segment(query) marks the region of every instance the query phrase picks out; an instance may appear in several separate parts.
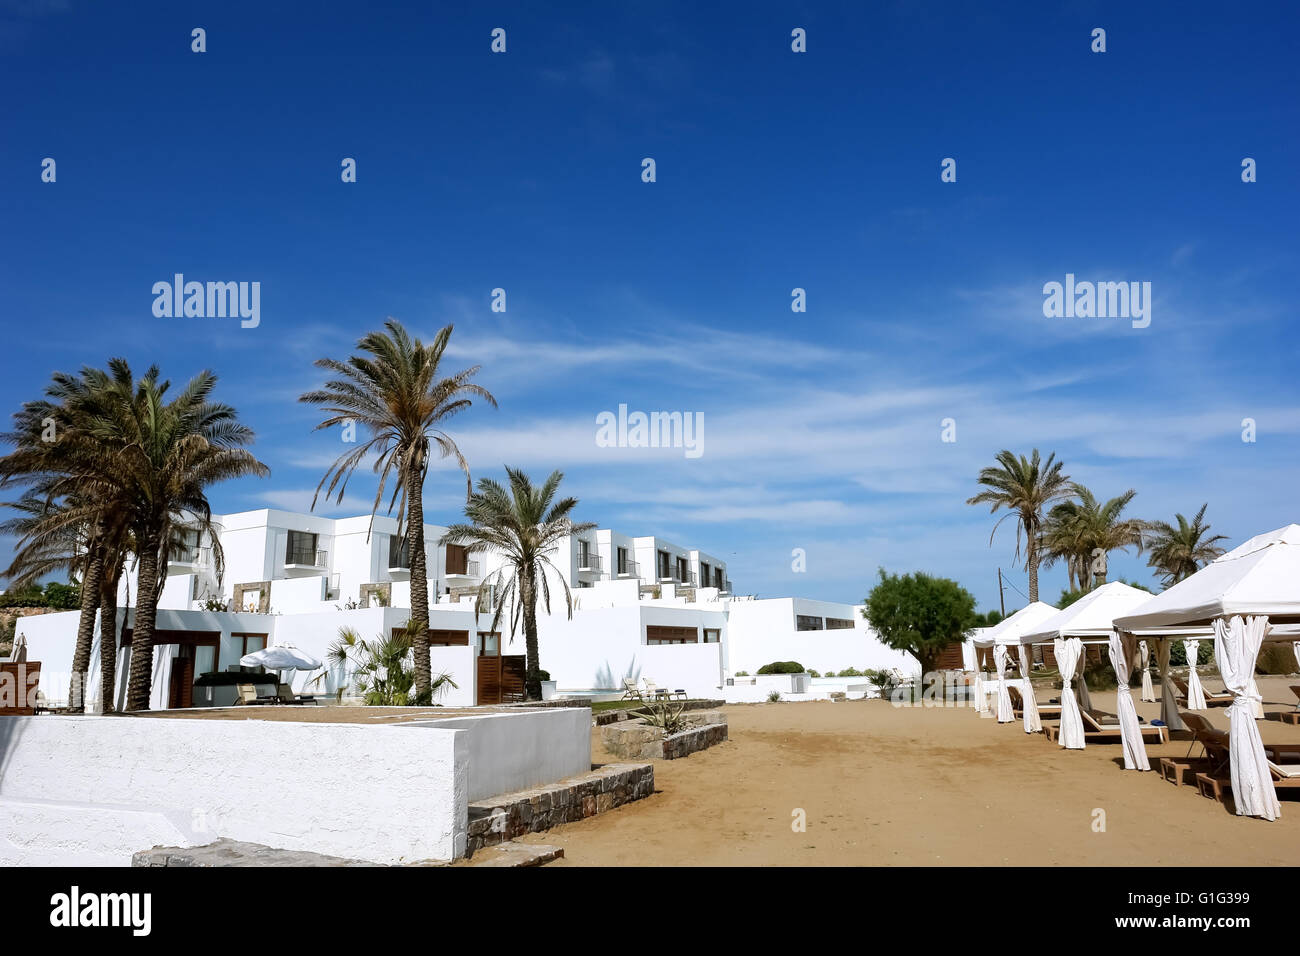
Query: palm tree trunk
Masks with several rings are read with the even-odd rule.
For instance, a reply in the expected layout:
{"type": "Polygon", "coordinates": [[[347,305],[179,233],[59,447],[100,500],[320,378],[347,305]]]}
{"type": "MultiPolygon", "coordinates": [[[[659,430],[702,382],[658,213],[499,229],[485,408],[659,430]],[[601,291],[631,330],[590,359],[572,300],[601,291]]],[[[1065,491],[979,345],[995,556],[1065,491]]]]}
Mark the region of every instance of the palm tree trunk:
{"type": "Polygon", "coordinates": [[[1039,555],[1035,540],[1031,537],[1026,548],[1026,562],[1028,573],[1028,598],[1031,604],[1038,601],[1038,577],[1039,555]]]}
{"type": "Polygon", "coordinates": [[[520,585],[520,595],[523,602],[523,611],[526,653],[525,696],[527,700],[540,700],[541,696],[538,634],[536,607],[537,596],[534,565],[530,564],[522,571],[520,585]]]}
{"type": "Polygon", "coordinates": [[[154,655],[153,651],[158,585],[160,532],[154,531],[145,535],[140,549],[137,594],[137,607],[131,645],[132,649],[128,685],[127,711],[149,710],[154,655]]]}
{"type": "Polygon", "coordinates": [[[95,621],[99,604],[105,557],[102,546],[95,544],[90,547],[84,579],[81,584],[80,614],[72,667],[68,713],[84,713],[86,688],[94,637],[95,621]]]}
{"type": "Polygon", "coordinates": [[[117,591],[120,575],[120,569],[114,575],[105,575],[101,589],[100,610],[100,640],[102,713],[112,713],[116,707],[116,671],[118,640],[116,624],[117,602],[117,591]]]}
{"type": "Polygon", "coordinates": [[[429,606],[422,498],[423,474],[408,474],[406,480],[408,509],[407,518],[407,536],[410,562],[411,602],[411,621],[416,699],[424,700],[431,690],[431,670],[428,638],[429,606]]]}

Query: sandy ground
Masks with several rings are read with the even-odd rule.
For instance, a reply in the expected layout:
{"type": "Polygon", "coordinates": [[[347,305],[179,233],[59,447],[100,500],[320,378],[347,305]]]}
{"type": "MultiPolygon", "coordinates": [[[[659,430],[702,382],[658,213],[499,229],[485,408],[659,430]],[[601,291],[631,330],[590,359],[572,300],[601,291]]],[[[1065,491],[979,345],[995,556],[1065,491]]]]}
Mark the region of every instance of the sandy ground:
{"type": "MultiPolygon", "coordinates": [[[[1238,817],[1189,786],[1175,788],[1156,773],[1124,772],[1119,744],[1091,744],[1083,751],[1065,751],[1040,734],[1027,736],[1019,722],[1001,725],[966,708],[896,708],[880,700],[834,703],[784,703],[729,706],[730,741],[684,759],[655,762],[656,793],[642,802],[524,839],[528,842],[560,844],[566,855],[557,865],[1188,865],[1233,864],[1293,865],[1300,860],[1300,793],[1282,793],[1283,817],[1274,822],[1238,817]],[[791,831],[795,809],[806,812],[807,832],[791,831]],[[1105,832],[1094,832],[1094,811],[1105,811],[1105,832]]],[[[1268,712],[1290,709],[1295,701],[1287,686],[1297,679],[1260,679],[1268,712]]],[[[1257,723],[1266,742],[1300,742],[1300,727],[1267,720],[1257,723]]],[[[1152,758],[1187,754],[1187,739],[1147,747],[1152,758]]],[[[1114,712],[1115,692],[1092,694],[1094,707],[1114,712]]],[[[593,734],[593,761],[610,762],[597,732],[593,734]]],[[[1226,711],[1215,707],[1207,713],[1214,726],[1227,729],[1226,711]]],[[[1159,704],[1137,702],[1140,715],[1159,717],[1159,704]]],[[[1210,678],[1206,689],[1221,690],[1221,682],[1210,678]]]]}

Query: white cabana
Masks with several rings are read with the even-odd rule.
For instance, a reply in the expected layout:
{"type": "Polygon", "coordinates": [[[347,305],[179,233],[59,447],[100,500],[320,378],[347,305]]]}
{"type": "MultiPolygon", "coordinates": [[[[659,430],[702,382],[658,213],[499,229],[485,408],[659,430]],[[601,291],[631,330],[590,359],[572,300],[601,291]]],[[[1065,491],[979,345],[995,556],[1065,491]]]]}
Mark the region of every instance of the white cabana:
{"type": "Polygon", "coordinates": [[[1293,524],[1252,538],[1133,611],[1116,619],[1116,627],[1133,632],[1143,629],[1212,626],[1216,659],[1227,690],[1234,696],[1229,711],[1230,768],[1236,813],[1273,819],[1281,813],[1255,719],[1260,698],[1252,676],[1260,647],[1265,640],[1294,641],[1290,628],[1269,626],[1271,621],[1300,621],[1300,525],[1293,524]]]}
{"type": "MultiPolygon", "coordinates": [[[[1068,749],[1084,749],[1085,741],[1079,702],[1075,700],[1074,673],[1083,652],[1083,643],[1110,645],[1115,615],[1130,611],[1151,598],[1149,593],[1120,582],[1111,582],[1100,586],[1021,635],[1019,642],[1023,644],[1053,643],[1064,686],[1061,697],[1060,745],[1068,749]]],[[[1120,714],[1120,727],[1126,754],[1126,766],[1131,748],[1136,766],[1147,770],[1145,751],[1130,694],[1127,704],[1133,709],[1131,726],[1126,730],[1124,716],[1120,714]]],[[[1081,672],[1078,692],[1083,706],[1092,710],[1081,672]]]]}
{"type": "Polygon", "coordinates": [[[1042,728],[1030,679],[1030,658],[1028,652],[1019,642],[1019,637],[1026,631],[1057,613],[1057,608],[1040,601],[1031,603],[984,632],[980,638],[994,649],[995,659],[998,663],[999,681],[998,719],[1001,724],[1015,719],[1006,689],[1004,672],[1008,656],[1014,647],[1018,652],[1023,704],[1023,725],[1027,733],[1039,732],[1042,728]],[[1005,712],[1002,704],[1006,697],[1005,712]]]}

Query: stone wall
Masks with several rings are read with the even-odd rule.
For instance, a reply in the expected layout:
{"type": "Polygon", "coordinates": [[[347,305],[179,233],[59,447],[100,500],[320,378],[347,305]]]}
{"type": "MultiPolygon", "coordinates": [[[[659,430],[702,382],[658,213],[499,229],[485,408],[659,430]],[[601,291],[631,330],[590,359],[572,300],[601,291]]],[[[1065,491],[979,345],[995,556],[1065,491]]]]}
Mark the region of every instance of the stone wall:
{"type": "Polygon", "coordinates": [[[728,739],[728,727],[724,713],[714,711],[693,715],[690,721],[692,725],[682,732],[666,737],[660,729],[639,720],[628,720],[610,724],[601,728],[602,745],[611,753],[624,758],[676,759],[707,748],[728,739]]]}
{"type": "Polygon", "coordinates": [[[648,764],[607,764],[582,775],[542,787],[512,793],[470,803],[466,855],[470,856],[477,850],[506,841],[530,832],[541,832],[563,823],[575,822],[651,795],[654,789],[653,767],[648,764]]]}

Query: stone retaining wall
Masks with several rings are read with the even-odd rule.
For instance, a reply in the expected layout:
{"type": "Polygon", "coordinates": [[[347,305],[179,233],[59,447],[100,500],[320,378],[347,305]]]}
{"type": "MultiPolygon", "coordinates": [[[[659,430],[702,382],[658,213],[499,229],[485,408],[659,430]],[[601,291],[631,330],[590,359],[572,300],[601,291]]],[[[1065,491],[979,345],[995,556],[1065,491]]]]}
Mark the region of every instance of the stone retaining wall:
{"type": "Polygon", "coordinates": [[[728,726],[724,715],[718,711],[701,715],[694,721],[695,725],[677,734],[665,737],[660,729],[640,721],[631,720],[610,724],[601,728],[602,744],[608,752],[624,758],[676,759],[707,748],[728,739],[728,726]]]}
{"type": "Polygon", "coordinates": [[[478,850],[531,832],[542,832],[562,823],[574,822],[651,795],[654,788],[653,766],[648,764],[608,764],[585,774],[542,787],[512,793],[470,803],[466,857],[478,850]]]}

